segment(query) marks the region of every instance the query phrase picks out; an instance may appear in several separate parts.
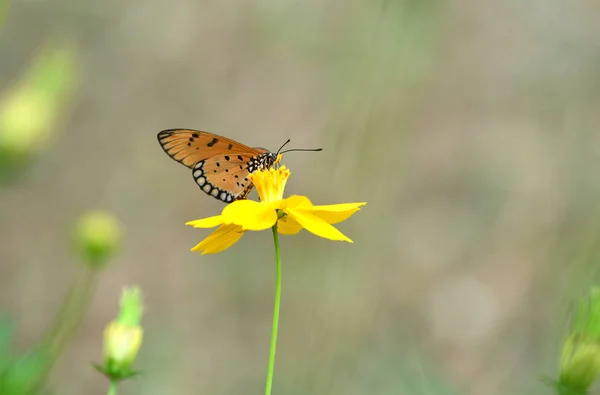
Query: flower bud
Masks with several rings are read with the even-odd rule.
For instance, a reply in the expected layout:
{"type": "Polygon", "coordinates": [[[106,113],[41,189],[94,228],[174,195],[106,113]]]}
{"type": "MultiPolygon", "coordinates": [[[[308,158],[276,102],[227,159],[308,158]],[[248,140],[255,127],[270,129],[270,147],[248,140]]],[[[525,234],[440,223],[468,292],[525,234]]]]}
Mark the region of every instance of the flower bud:
{"type": "Polygon", "coordinates": [[[143,312],[143,305],[141,289],[138,287],[124,289],[121,296],[119,317],[118,315],[117,321],[123,324],[134,326],[140,324],[143,312]]]}
{"type": "Polygon", "coordinates": [[[104,266],[110,257],[114,255],[121,242],[122,236],[122,230],[120,225],[116,218],[109,213],[98,211],[94,211],[86,214],[80,219],[77,227],[76,236],[77,244],[79,249],[88,263],[95,267],[100,267],[104,266]]]}
{"type": "Polygon", "coordinates": [[[133,326],[121,323],[117,321],[113,321],[106,327],[104,335],[104,355],[105,363],[113,368],[110,370],[126,371],[130,371],[133,363],[137,355],[143,339],[143,329],[139,326],[133,326]]]}
{"type": "Polygon", "coordinates": [[[121,298],[121,306],[118,318],[107,325],[104,334],[104,365],[96,368],[113,380],[122,380],[136,374],[133,370],[132,366],[136,358],[142,343],[143,337],[143,330],[140,324],[143,311],[142,296],[140,288],[124,289],[121,298]]]}
{"type": "MultiPolygon", "coordinates": [[[[48,45],[35,57],[22,77],[11,87],[4,92],[0,92],[0,162],[4,169],[20,166],[25,159],[43,149],[57,126],[59,120],[63,114],[66,101],[76,80],[74,52],[66,46],[48,45]]],[[[4,11],[4,0],[0,0],[0,20],[4,11]]]]}
{"type": "Polygon", "coordinates": [[[560,373],[559,386],[578,392],[585,393],[594,383],[600,374],[600,287],[592,290],[589,298],[580,302],[577,316],[570,334],[564,342],[560,362],[560,373]]]}

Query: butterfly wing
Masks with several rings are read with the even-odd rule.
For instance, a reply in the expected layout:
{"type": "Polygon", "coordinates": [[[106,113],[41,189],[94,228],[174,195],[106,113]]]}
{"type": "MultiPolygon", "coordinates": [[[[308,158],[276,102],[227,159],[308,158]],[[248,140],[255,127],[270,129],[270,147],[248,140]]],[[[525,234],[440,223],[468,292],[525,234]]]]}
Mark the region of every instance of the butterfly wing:
{"type": "Polygon", "coordinates": [[[188,167],[193,168],[199,162],[214,156],[234,154],[241,154],[257,156],[265,150],[254,149],[229,138],[206,132],[190,129],[168,129],[160,132],[157,137],[160,144],[163,149],[170,157],[188,167]]]}
{"type": "Polygon", "coordinates": [[[235,200],[245,199],[253,187],[253,185],[247,176],[264,162],[269,151],[262,148],[252,148],[230,139],[210,133],[188,129],[171,129],[162,131],[158,135],[158,139],[164,151],[175,160],[192,169],[194,180],[204,192],[224,202],[229,203],[235,200]]]}

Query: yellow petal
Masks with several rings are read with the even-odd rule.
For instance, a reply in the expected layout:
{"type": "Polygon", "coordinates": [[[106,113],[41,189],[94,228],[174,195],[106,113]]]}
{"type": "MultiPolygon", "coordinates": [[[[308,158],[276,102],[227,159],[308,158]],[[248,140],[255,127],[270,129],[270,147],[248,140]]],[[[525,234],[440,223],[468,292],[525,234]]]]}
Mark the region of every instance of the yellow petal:
{"type": "Polygon", "coordinates": [[[192,226],[196,228],[210,228],[218,226],[222,224],[223,223],[223,219],[221,215],[217,216],[215,216],[197,220],[190,221],[185,224],[188,225],[192,226]]]}
{"type": "Polygon", "coordinates": [[[232,224],[227,225],[222,225],[201,242],[190,251],[200,252],[203,254],[212,254],[220,252],[230,247],[238,241],[243,235],[244,231],[240,226],[232,224]]]}
{"type": "Polygon", "coordinates": [[[329,224],[325,221],[314,214],[310,210],[298,209],[287,209],[286,213],[291,216],[304,228],[315,235],[328,239],[346,241],[352,243],[352,241],[337,229],[329,224]]]}
{"type": "Polygon", "coordinates": [[[231,223],[239,225],[245,230],[264,230],[272,227],[277,222],[277,211],[267,203],[261,203],[249,200],[240,200],[232,203],[223,210],[222,215],[225,223],[231,223]]]}
{"type": "Polygon", "coordinates": [[[309,208],[314,207],[308,197],[296,195],[293,195],[285,199],[284,199],[277,203],[277,208],[283,210],[287,208],[309,208]]]}
{"type": "Polygon", "coordinates": [[[302,230],[302,226],[292,217],[287,215],[278,220],[278,232],[282,234],[291,235],[295,234],[302,230]]]}
{"type": "Polygon", "coordinates": [[[348,203],[342,204],[326,205],[312,206],[311,210],[314,214],[330,224],[338,223],[347,219],[355,213],[360,210],[359,206],[360,207],[365,205],[366,203],[363,202],[359,203],[348,203]]]}

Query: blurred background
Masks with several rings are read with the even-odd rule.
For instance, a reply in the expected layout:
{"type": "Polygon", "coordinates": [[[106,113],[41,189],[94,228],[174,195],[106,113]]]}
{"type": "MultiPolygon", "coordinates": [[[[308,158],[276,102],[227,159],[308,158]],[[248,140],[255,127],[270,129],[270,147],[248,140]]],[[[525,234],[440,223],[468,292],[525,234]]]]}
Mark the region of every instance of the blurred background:
{"type": "Polygon", "coordinates": [[[0,144],[3,154],[0,190],[0,309],[16,318],[19,346],[30,344],[43,336],[68,289],[79,259],[72,242],[73,225],[85,211],[99,208],[113,212],[127,229],[121,253],[102,275],[85,320],[50,380],[60,395],[105,394],[107,381],[88,365],[102,359],[102,330],[115,315],[121,287],[138,283],[146,293],[145,341],[137,364],[145,376],[122,386],[122,394],[247,394],[263,392],[270,335],[274,278],[272,238],[268,232],[251,233],[224,254],[202,256],[188,251],[210,232],[185,227],[184,222],[217,214],[224,205],[199,191],[189,170],[170,159],[155,140],[161,129],[187,127],[225,135],[249,145],[276,149],[290,137],[295,148],[324,147],[323,153],[289,153],[282,162],[293,170],[286,193],[307,195],[317,204],[366,201],[369,205],[339,227],[355,244],[327,242],[306,232],[282,239],[283,295],[274,394],[548,394],[539,376],[556,374],[558,353],[573,302],[600,278],[600,5],[590,0],[521,1],[425,0],[191,1],[143,1],[13,0],[7,8],[4,0],[0,4],[0,144]]]}

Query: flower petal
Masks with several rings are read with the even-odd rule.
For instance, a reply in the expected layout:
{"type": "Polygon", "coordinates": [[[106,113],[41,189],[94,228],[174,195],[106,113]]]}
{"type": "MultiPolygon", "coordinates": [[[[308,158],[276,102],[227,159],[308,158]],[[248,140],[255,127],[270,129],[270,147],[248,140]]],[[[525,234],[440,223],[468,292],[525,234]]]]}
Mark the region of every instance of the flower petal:
{"type": "Polygon", "coordinates": [[[358,203],[349,203],[329,205],[324,205],[314,206],[310,209],[314,214],[330,224],[338,223],[347,219],[355,213],[361,209],[359,207],[366,205],[365,201],[358,203]]]}
{"type": "Polygon", "coordinates": [[[316,235],[328,239],[346,241],[352,243],[352,240],[347,237],[337,229],[316,215],[311,212],[311,210],[297,209],[285,209],[286,213],[292,216],[303,228],[316,235]]]}
{"type": "Polygon", "coordinates": [[[294,218],[289,215],[286,215],[278,220],[278,232],[282,234],[289,235],[297,234],[303,228],[294,218]]]}
{"type": "Polygon", "coordinates": [[[305,196],[293,195],[285,199],[284,199],[277,203],[277,208],[283,210],[287,208],[309,208],[313,207],[313,206],[309,198],[305,196]]]}
{"type": "Polygon", "coordinates": [[[196,228],[210,228],[218,226],[222,224],[223,224],[223,217],[220,215],[216,216],[214,216],[202,219],[190,221],[185,224],[188,225],[192,226],[196,228]]]}
{"type": "Polygon", "coordinates": [[[226,206],[222,213],[224,223],[240,225],[244,230],[264,230],[272,227],[277,222],[277,215],[276,210],[267,203],[261,203],[249,200],[238,200],[226,206]]]}
{"type": "Polygon", "coordinates": [[[190,251],[200,252],[203,254],[212,254],[220,252],[230,247],[238,241],[243,235],[244,231],[240,226],[232,224],[227,225],[221,225],[221,226],[193,248],[190,251]]]}

